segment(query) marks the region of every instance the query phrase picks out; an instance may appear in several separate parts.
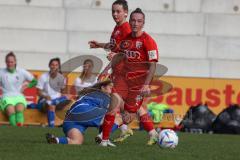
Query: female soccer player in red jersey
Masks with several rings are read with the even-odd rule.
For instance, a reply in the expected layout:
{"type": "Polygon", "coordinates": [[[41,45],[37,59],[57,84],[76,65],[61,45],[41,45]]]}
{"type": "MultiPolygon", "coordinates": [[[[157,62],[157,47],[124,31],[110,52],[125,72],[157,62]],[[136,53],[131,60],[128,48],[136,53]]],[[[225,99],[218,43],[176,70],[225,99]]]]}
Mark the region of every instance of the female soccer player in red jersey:
{"type": "Polygon", "coordinates": [[[119,45],[122,39],[126,37],[131,31],[130,25],[129,24],[126,19],[128,14],[128,5],[126,1],[124,0],[116,0],[112,5],[112,16],[116,24],[116,25],[111,35],[110,42],[106,43],[101,43],[94,40],[90,41],[89,42],[90,48],[102,48],[107,49],[112,51],[110,52],[117,52],[119,48],[119,45]]]}
{"type": "MultiPolygon", "coordinates": [[[[131,33],[131,29],[129,24],[126,19],[128,14],[128,6],[127,1],[123,0],[116,0],[112,5],[112,16],[116,24],[116,25],[111,35],[110,42],[108,43],[101,43],[94,40],[93,40],[89,42],[90,48],[103,48],[110,51],[109,56],[108,54],[108,59],[111,60],[114,55],[119,51],[121,42],[127,35],[131,33]]],[[[110,108],[119,108],[119,105],[123,105],[121,98],[122,95],[121,90],[122,86],[120,85],[114,85],[114,89],[113,93],[111,97],[111,101],[110,108]]],[[[132,130],[128,129],[127,125],[123,124],[120,128],[122,132],[122,133],[121,137],[123,134],[125,138],[133,134],[132,130]]],[[[116,75],[120,72],[122,68],[121,64],[115,66],[112,70],[112,75],[116,75]]],[[[102,73],[104,73],[111,68],[111,62],[104,70],[102,73]]],[[[120,122],[116,122],[113,127],[112,130],[118,129],[117,128],[120,122]]],[[[99,78],[100,80],[103,75],[104,77],[104,74],[100,74],[99,78]]]]}
{"type": "MultiPolygon", "coordinates": [[[[123,85],[122,90],[124,94],[121,94],[122,98],[124,101],[124,108],[121,108],[122,112],[124,110],[125,114],[137,113],[140,117],[140,121],[144,129],[149,133],[150,139],[148,142],[148,146],[154,144],[157,140],[157,133],[154,128],[153,123],[147,112],[145,108],[141,106],[142,101],[142,97],[150,93],[150,89],[149,85],[153,78],[156,67],[156,63],[158,60],[158,51],[157,46],[154,40],[147,33],[142,30],[145,22],[145,14],[138,8],[131,13],[129,22],[131,27],[132,31],[120,44],[120,49],[124,56],[125,56],[123,68],[119,74],[113,76],[113,81],[117,80],[113,85],[119,84],[123,85]]],[[[103,136],[102,141],[100,145],[107,146],[108,141],[110,132],[114,121],[117,109],[115,107],[111,112],[107,113],[104,120],[102,128],[103,128],[103,136]]]]}

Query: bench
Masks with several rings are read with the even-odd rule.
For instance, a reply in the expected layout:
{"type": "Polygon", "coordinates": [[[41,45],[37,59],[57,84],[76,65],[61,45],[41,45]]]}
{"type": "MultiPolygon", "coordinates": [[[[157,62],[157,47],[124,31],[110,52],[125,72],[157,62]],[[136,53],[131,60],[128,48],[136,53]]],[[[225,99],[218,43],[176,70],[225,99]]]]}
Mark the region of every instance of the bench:
{"type": "MultiPolygon", "coordinates": [[[[36,109],[26,109],[24,112],[24,116],[25,120],[24,125],[37,125],[46,126],[48,124],[47,121],[47,117],[46,113],[43,113],[39,111],[36,109]]],[[[8,117],[2,112],[0,112],[0,124],[9,124],[8,117]]],[[[57,126],[61,125],[63,121],[56,116],[55,121],[55,125],[57,126]]]]}

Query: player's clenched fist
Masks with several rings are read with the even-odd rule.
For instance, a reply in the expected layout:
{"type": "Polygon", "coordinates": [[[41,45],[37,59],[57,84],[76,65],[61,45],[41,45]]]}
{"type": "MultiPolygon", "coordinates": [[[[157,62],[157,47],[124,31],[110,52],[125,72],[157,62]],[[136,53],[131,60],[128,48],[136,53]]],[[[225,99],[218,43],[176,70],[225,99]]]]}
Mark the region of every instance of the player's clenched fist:
{"type": "Polygon", "coordinates": [[[91,41],[88,42],[88,43],[91,49],[92,48],[100,48],[101,47],[99,43],[97,41],[93,40],[91,41]]]}

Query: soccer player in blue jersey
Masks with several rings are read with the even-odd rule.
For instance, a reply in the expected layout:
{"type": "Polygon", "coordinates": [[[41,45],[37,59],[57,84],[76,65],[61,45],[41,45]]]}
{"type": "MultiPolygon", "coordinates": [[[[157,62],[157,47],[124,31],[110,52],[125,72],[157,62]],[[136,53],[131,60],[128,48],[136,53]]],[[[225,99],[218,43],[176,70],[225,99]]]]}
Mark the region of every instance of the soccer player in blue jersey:
{"type": "MultiPolygon", "coordinates": [[[[107,81],[97,83],[94,86],[83,89],[79,94],[79,98],[71,107],[66,113],[63,125],[63,132],[65,133],[66,137],[55,137],[54,135],[50,134],[46,134],[46,138],[48,143],[61,144],[82,144],[84,140],[84,136],[83,135],[85,131],[88,127],[100,127],[100,126],[107,111],[110,110],[109,107],[110,99],[110,95],[112,92],[113,83],[109,80],[105,80],[107,81]]],[[[116,145],[112,144],[109,140],[108,145],[110,146],[114,146],[116,145]]]]}

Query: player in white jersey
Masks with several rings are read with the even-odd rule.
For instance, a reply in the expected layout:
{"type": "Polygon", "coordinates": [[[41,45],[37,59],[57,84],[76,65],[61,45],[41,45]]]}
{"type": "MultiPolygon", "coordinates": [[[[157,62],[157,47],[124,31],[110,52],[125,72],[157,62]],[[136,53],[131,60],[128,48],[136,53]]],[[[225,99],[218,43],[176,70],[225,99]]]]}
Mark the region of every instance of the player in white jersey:
{"type": "Polygon", "coordinates": [[[22,126],[24,122],[24,117],[23,112],[26,107],[27,103],[25,98],[23,94],[23,91],[27,88],[31,88],[37,85],[37,81],[33,76],[32,74],[25,70],[16,67],[16,58],[15,53],[11,52],[6,55],[5,60],[6,64],[6,68],[0,70],[0,84],[3,93],[0,107],[2,111],[6,112],[6,113],[9,118],[10,125],[15,126],[22,126]]]}
{"type": "Polygon", "coordinates": [[[69,103],[68,98],[68,97],[62,94],[65,87],[65,79],[63,75],[62,76],[60,67],[61,63],[59,58],[54,58],[50,60],[49,65],[50,71],[42,74],[38,82],[37,89],[38,89],[39,101],[38,106],[41,106],[38,108],[46,107],[47,111],[48,123],[49,127],[54,127],[55,123],[55,111],[57,106],[61,103],[69,103]]]}

